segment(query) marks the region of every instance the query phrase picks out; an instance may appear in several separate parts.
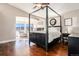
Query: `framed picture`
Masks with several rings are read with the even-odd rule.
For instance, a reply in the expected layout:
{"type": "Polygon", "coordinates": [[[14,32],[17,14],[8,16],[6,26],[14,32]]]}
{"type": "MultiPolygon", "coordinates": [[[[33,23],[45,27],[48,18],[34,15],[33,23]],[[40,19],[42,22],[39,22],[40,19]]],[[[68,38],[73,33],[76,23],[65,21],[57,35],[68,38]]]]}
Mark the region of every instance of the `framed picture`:
{"type": "Polygon", "coordinates": [[[64,25],[67,26],[72,26],[72,18],[68,18],[64,19],[64,25]]]}

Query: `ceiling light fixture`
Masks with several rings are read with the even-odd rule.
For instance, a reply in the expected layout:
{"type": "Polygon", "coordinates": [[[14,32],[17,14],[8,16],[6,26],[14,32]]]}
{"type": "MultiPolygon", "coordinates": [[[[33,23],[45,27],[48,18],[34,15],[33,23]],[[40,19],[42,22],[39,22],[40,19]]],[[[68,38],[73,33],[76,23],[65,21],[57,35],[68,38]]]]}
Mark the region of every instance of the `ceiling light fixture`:
{"type": "Polygon", "coordinates": [[[50,4],[48,3],[34,3],[34,7],[32,8],[38,8],[41,9],[39,8],[43,9],[50,4]]]}

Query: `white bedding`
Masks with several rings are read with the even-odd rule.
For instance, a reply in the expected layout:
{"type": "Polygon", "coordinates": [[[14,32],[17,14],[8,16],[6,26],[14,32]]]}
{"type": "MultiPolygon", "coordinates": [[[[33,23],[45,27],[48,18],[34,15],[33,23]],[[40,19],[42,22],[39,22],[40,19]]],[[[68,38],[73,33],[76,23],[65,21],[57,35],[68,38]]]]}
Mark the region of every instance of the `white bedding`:
{"type": "Polygon", "coordinates": [[[48,42],[49,43],[53,41],[55,39],[59,37],[60,37],[60,32],[49,32],[49,36],[47,37],[49,37],[48,42]]]}

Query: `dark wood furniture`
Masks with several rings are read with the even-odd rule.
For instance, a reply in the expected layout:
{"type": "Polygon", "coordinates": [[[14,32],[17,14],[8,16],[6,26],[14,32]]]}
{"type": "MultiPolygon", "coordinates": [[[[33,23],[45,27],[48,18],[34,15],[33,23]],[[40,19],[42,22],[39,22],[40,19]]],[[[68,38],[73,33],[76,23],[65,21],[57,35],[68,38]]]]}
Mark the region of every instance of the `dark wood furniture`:
{"type": "Polygon", "coordinates": [[[71,34],[67,33],[62,33],[63,39],[63,43],[65,43],[65,41],[68,42],[68,36],[71,34]]]}
{"type": "MultiPolygon", "coordinates": [[[[44,33],[30,33],[30,42],[32,42],[38,45],[39,46],[44,48],[45,50],[47,46],[47,48],[49,48],[55,45],[60,39],[60,37],[59,37],[55,39],[49,43],[48,44],[45,36],[47,35],[44,33]]],[[[30,45],[30,44],[29,43],[29,45],[30,45]]]]}
{"type": "Polygon", "coordinates": [[[79,56],[79,37],[69,37],[68,40],[68,55],[71,56],[79,56]]]}

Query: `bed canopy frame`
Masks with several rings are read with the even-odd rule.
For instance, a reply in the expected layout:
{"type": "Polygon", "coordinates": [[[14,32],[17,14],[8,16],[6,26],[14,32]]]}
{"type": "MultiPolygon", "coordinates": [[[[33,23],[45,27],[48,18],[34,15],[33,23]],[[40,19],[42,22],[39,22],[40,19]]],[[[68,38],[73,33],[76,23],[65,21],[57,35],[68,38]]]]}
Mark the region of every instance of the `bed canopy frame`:
{"type": "MultiPolygon", "coordinates": [[[[48,39],[49,41],[48,36],[48,28],[51,26],[48,26],[48,12],[49,14],[48,9],[49,9],[53,12],[59,16],[60,20],[60,25],[58,26],[53,26],[51,27],[56,27],[60,28],[60,34],[61,32],[60,39],[61,37],[60,41],[61,41],[63,36],[62,35],[62,24],[61,15],[59,14],[49,6],[47,4],[44,8],[47,8],[45,9],[46,15],[46,23],[45,21],[46,25],[46,36],[45,34],[46,40],[45,42],[46,46],[46,52],[48,49],[48,39]]],[[[30,21],[31,17],[32,14],[37,12],[43,8],[41,8],[38,9],[30,13],[29,14],[29,38],[30,36],[30,26],[31,22],[30,24],[31,19],[30,21]]],[[[29,40],[29,46],[30,44],[30,38],[29,40]]]]}

